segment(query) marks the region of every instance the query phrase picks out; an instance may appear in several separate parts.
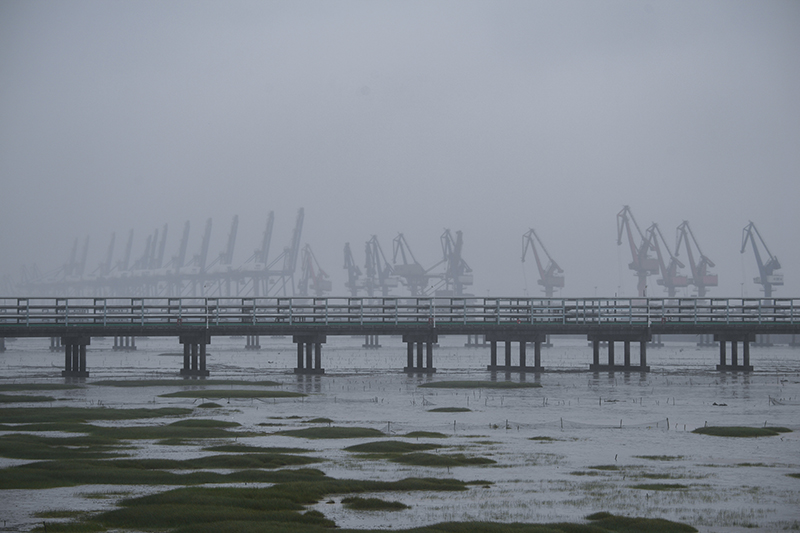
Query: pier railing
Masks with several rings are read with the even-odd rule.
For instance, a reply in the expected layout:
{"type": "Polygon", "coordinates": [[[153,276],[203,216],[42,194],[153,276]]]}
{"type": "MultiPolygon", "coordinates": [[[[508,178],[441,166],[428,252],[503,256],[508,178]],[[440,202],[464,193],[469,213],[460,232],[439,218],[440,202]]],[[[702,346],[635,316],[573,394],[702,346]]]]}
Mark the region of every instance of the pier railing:
{"type": "Polygon", "coordinates": [[[249,324],[312,325],[438,325],[497,324],[588,325],[593,324],[626,325],[650,325],[656,323],[688,325],[715,325],[800,324],[800,299],[788,298],[763,299],[752,298],[428,298],[391,297],[387,298],[286,298],[0,298],[0,333],[3,326],[90,325],[97,326],[135,325],[139,326],[190,325],[220,326],[249,324]]]}

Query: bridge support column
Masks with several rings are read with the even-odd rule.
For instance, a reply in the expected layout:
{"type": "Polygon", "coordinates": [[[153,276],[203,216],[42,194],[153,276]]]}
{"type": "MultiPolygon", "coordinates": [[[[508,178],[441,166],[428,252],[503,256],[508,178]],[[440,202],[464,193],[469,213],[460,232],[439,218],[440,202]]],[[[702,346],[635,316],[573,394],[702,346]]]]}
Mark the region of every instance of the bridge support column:
{"type": "Polygon", "coordinates": [[[246,335],[246,341],[245,350],[261,350],[260,341],[260,335],[246,335]]]}
{"type": "Polygon", "coordinates": [[[373,335],[367,334],[369,335],[365,335],[365,342],[362,346],[363,348],[372,349],[377,349],[381,347],[379,343],[379,335],[373,335]]]}
{"type": "Polygon", "coordinates": [[[646,360],[646,352],[647,346],[651,339],[650,334],[643,331],[642,333],[594,333],[587,336],[592,347],[592,362],[589,369],[596,372],[604,371],[639,372],[646,372],[650,370],[646,360]],[[639,365],[634,365],[631,360],[631,342],[639,342],[640,356],[639,365]],[[615,342],[623,342],[623,361],[621,365],[615,361],[615,342]],[[600,364],[600,349],[601,343],[606,343],[608,348],[607,364],[600,364]]]}
{"type": "Polygon", "coordinates": [[[63,350],[62,342],[61,341],[61,337],[51,337],[50,340],[51,341],[50,346],[50,350],[51,352],[55,352],[63,350]]]}
{"type": "Polygon", "coordinates": [[[113,351],[133,351],[137,349],[135,343],[135,336],[114,336],[114,342],[113,351]]]}
{"type": "Polygon", "coordinates": [[[750,353],[749,351],[750,343],[754,341],[757,336],[751,333],[742,333],[740,334],[714,334],[714,340],[719,342],[720,350],[720,362],[717,366],[717,370],[724,371],[735,371],[750,372],[754,370],[750,363],[750,353]],[[743,345],[743,359],[742,364],[739,364],[738,351],[738,344],[741,341],[743,345]],[[731,360],[729,365],[727,361],[726,344],[730,341],[731,349],[731,360]]]}
{"type": "Polygon", "coordinates": [[[541,359],[541,348],[542,344],[547,338],[544,334],[528,333],[510,333],[498,332],[486,334],[486,338],[490,345],[490,363],[486,368],[491,371],[522,372],[542,372],[541,359]],[[504,342],[504,365],[498,365],[497,358],[497,342],[504,342]],[[512,343],[519,342],[519,361],[518,365],[514,365],[512,359],[512,343]],[[527,359],[527,344],[530,343],[534,345],[534,365],[529,367],[527,359]]]}
{"type": "Polygon", "coordinates": [[[297,374],[324,374],[325,372],[321,365],[322,344],[326,342],[326,335],[293,335],[293,341],[297,346],[297,367],[293,370],[297,374]]]}
{"type": "Polygon", "coordinates": [[[210,338],[206,332],[192,335],[190,334],[180,336],[179,341],[184,347],[183,367],[180,372],[180,376],[191,377],[207,377],[210,373],[207,369],[207,351],[206,347],[210,342],[210,338]]]}
{"type": "Polygon", "coordinates": [[[86,368],[86,346],[90,344],[90,337],[62,337],[61,340],[65,355],[65,367],[62,372],[62,376],[67,377],[88,377],[89,374],[86,368]]]}
{"type": "Polygon", "coordinates": [[[483,347],[487,345],[485,335],[475,334],[467,335],[467,342],[465,343],[465,347],[483,347]]]}
{"type": "Polygon", "coordinates": [[[403,370],[408,373],[435,373],[436,369],[433,365],[433,346],[438,340],[438,335],[434,334],[403,334],[403,342],[407,343],[407,359],[408,365],[403,370]],[[417,349],[416,364],[415,363],[413,353],[415,344],[417,349]],[[425,355],[423,356],[423,345],[425,355]]]}
{"type": "Polygon", "coordinates": [[[5,338],[4,337],[0,337],[0,353],[5,352],[6,350],[5,338]]]}
{"type": "Polygon", "coordinates": [[[697,347],[711,347],[716,345],[713,334],[700,334],[698,337],[697,347]]]}

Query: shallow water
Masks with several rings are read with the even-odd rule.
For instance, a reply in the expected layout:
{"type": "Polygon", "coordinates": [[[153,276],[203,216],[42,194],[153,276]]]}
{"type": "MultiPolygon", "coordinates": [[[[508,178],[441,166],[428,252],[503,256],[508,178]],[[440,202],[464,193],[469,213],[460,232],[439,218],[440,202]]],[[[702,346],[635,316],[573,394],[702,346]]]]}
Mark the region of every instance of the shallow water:
{"type": "MultiPolygon", "coordinates": [[[[498,464],[486,467],[430,468],[357,458],[342,449],[364,440],[306,440],[274,435],[237,439],[252,445],[304,447],[329,460],[317,466],[332,477],[392,480],[415,475],[492,481],[488,488],[478,485],[463,493],[394,493],[375,496],[407,503],[412,509],[394,513],[350,511],[341,507],[339,495],[313,506],[343,527],[408,527],[449,520],[486,520],[526,522],[573,521],[599,510],[634,516],[659,517],[689,523],[702,531],[775,530],[800,527],[800,480],[784,474],[800,473],[800,351],[789,347],[751,348],[751,361],[757,370],[749,375],[716,373],[718,349],[678,343],[648,350],[649,374],[588,373],[592,350],[579,338],[554,338],[555,347],[542,349],[542,364],[549,372],[523,378],[543,385],[541,389],[467,390],[417,388],[420,383],[443,380],[521,380],[520,373],[488,373],[488,348],[464,347],[465,337],[442,337],[434,353],[435,375],[407,375],[401,371],[407,357],[400,338],[381,337],[381,350],[362,349],[363,338],[331,338],[323,348],[324,376],[295,376],[296,350],[290,338],[261,338],[261,351],[246,351],[244,338],[214,338],[207,364],[213,378],[281,381],[281,389],[308,393],[304,399],[216,401],[224,407],[195,415],[239,422],[245,430],[271,431],[258,423],[282,424],[274,430],[307,427],[303,420],[325,416],[339,426],[373,427],[398,437],[416,429],[449,434],[440,453],[461,453],[492,458],[498,464]],[[786,426],[796,431],[777,437],[753,439],[730,439],[692,434],[691,430],[704,425],[786,426]],[[689,488],[672,491],[641,490],[631,487],[643,483],[683,484],[689,488]],[[432,413],[433,407],[468,407],[470,412],[432,413]],[[670,456],[669,462],[643,456],[670,456]],[[617,467],[610,471],[592,466],[617,467]]],[[[93,339],[87,357],[89,386],[79,390],[31,392],[59,398],[53,405],[128,407],[195,406],[200,400],[158,397],[175,387],[124,388],[90,385],[102,379],[174,379],[183,362],[176,339],[145,338],[136,340],[136,352],[113,352],[111,339],[93,339]]],[[[4,491],[0,509],[7,528],[28,529],[42,522],[32,514],[44,510],[80,509],[89,511],[109,508],[117,499],[85,498],[88,492],[129,492],[134,495],[161,488],[102,486],[36,491],[4,491]]],[[[50,353],[48,339],[20,339],[8,342],[8,351],[0,355],[0,382],[61,382],[62,353],[50,353]]],[[[188,458],[204,454],[198,448],[137,443],[136,457],[188,458]]],[[[185,387],[203,387],[202,381],[190,381],[185,387]]],[[[21,461],[0,459],[0,467],[21,461]]]]}

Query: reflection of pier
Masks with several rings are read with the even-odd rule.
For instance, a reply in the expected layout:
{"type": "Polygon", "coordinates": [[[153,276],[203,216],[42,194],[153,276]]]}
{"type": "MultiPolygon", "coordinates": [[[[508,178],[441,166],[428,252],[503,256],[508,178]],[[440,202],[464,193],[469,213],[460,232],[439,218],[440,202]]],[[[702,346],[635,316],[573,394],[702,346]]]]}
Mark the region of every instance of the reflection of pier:
{"type": "Polygon", "coordinates": [[[50,337],[52,347],[65,353],[64,376],[87,376],[86,349],[92,337],[114,337],[116,349],[134,349],[136,336],[177,337],[184,348],[183,376],[208,376],[206,347],[214,336],[246,336],[248,349],[260,349],[260,338],[291,335],[297,347],[297,374],[323,374],[322,347],[328,336],[362,336],[370,347],[378,347],[378,335],[401,336],[407,345],[407,373],[434,373],[434,350],[439,335],[465,335],[475,339],[482,337],[489,346],[489,371],[536,373],[544,371],[541,348],[550,335],[586,335],[592,347],[591,371],[647,372],[646,348],[653,335],[678,335],[711,336],[720,345],[719,371],[752,371],[749,347],[759,336],[800,334],[800,299],[655,299],[397,298],[16,298],[0,300],[0,339],[11,337],[50,337]],[[631,343],[639,343],[639,360],[637,365],[631,359],[631,343]],[[623,343],[623,357],[620,365],[615,352],[617,343],[623,343]],[[512,344],[517,342],[519,353],[517,364],[512,361],[512,344]],[[607,346],[607,362],[601,363],[600,346],[607,346]],[[498,361],[498,343],[504,344],[504,358],[498,361]],[[533,345],[533,365],[529,359],[527,345],[533,345]],[[739,359],[739,342],[743,345],[741,363],[739,359]],[[726,353],[730,342],[730,362],[726,353]]]}

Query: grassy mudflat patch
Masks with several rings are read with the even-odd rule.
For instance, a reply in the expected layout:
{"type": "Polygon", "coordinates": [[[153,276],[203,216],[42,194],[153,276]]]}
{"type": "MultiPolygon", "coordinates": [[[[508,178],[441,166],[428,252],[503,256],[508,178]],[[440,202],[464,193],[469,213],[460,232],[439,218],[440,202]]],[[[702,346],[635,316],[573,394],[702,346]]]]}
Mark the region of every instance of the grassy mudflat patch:
{"type": "Polygon", "coordinates": [[[685,456],[681,456],[657,455],[659,456],[653,455],[637,455],[636,458],[651,460],[658,461],[676,461],[685,459],[685,456]]]}
{"type": "MultiPolygon", "coordinates": [[[[317,511],[304,511],[305,506],[337,494],[356,494],[368,492],[464,491],[469,483],[451,479],[411,478],[394,482],[339,480],[322,477],[317,480],[281,483],[264,489],[221,487],[217,488],[188,487],[121,501],[120,508],[80,519],[64,525],[56,524],[48,525],[48,531],[103,531],[107,530],[166,531],[173,533],[269,533],[322,533],[336,527],[335,523],[317,511]]],[[[621,517],[605,513],[597,513],[587,518],[592,524],[540,524],[472,522],[448,522],[401,531],[408,533],[552,533],[605,533],[609,532],[642,533],[684,533],[697,532],[693,527],[668,520],[621,517]]],[[[343,504],[358,509],[384,511],[406,508],[403,504],[374,498],[349,497],[342,500],[343,504]]],[[[371,533],[379,530],[354,530],[360,533],[371,533]]]]}
{"type": "Polygon", "coordinates": [[[271,391],[249,390],[184,390],[160,395],[160,397],[171,398],[191,398],[214,399],[247,398],[295,398],[308,396],[304,394],[287,391],[271,391]]]}
{"type": "Polygon", "coordinates": [[[344,449],[347,451],[361,453],[376,453],[381,454],[388,453],[392,454],[416,452],[437,449],[442,447],[442,445],[429,443],[412,443],[401,441],[377,441],[351,446],[344,449]]]}
{"type": "Polygon", "coordinates": [[[471,412],[471,409],[467,408],[459,407],[443,407],[439,408],[429,409],[428,412],[445,413],[467,412],[471,412]]]}
{"type": "Polygon", "coordinates": [[[314,427],[304,429],[280,431],[275,434],[281,435],[311,439],[332,439],[382,437],[386,435],[378,430],[370,428],[354,427],[314,427]]]}
{"type": "Polygon", "coordinates": [[[267,459],[253,461],[251,454],[240,456],[217,456],[204,462],[163,460],[73,460],[36,462],[4,469],[0,481],[0,489],[38,489],[87,485],[178,485],[185,486],[222,483],[276,483],[290,481],[306,481],[316,479],[323,475],[320,471],[311,469],[283,470],[268,471],[263,468],[275,468],[285,464],[297,465],[306,458],[299,456],[286,456],[277,460],[267,459]],[[229,468],[237,470],[227,474],[197,470],[201,468],[229,468]],[[242,457],[243,461],[231,462],[230,458],[242,457]],[[187,473],[175,473],[176,470],[192,470],[187,473]]]}
{"type": "Polygon", "coordinates": [[[31,395],[14,395],[0,394],[0,403],[17,403],[40,402],[52,402],[56,400],[55,398],[47,396],[31,395]]]}
{"type": "Polygon", "coordinates": [[[661,491],[685,490],[690,488],[689,486],[680,484],[650,483],[652,484],[639,484],[631,486],[631,488],[644,490],[661,491]]]}
{"type": "Polygon", "coordinates": [[[227,445],[221,445],[206,447],[202,449],[205,451],[221,452],[230,453],[275,453],[286,454],[307,453],[313,450],[302,448],[278,447],[271,447],[251,446],[243,444],[231,444],[227,445]]]}
{"type": "Polygon", "coordinates": [[[440,454],[432,454],[421,452],[410,453],[389,459],[397,463],[416,466],[441,467],[476,466],[495,464],[495,461],[487,458],[479,457],[468,457],[462,454],[452,454],[448,455],[440,454]]]}
{"type": "Polygon", "coordinates": [[[409,506],[400,502],[392,501],[387,501],[376,498],[369,498],[349,497],[341,500],[342,504],[349,509],[368,511],[398,511],[411,508],[409,506]]]}
{"type": "Polygon", "coordinates": [[[156,379],[154,380],[108,380],[92,382],[91,385],[121,387],[141,387],[164,386],[197,386],[201,385],[206,386],[234,385],[239,386],[262,386],[271,387],[283,385],[282,383],[271,381],[222,380],[206,379],[197,380],[183,379],[166,379],[160,380],[156,379]]]}
{"type": "Polygon", "coordinates": [[[486,388],[489,389],[509,389],[532,388],[541,388],[541,384],[535,383],[502,381],[442,381],[438,382],[432,382],[419,385],[420,388],[443,388],[466,389],[486,388]]]}
{"type": "Polygon", "coordinates": [[[449,436],[445,434],[439,432],[423,431],[414,431],[406,434],[405,437],[410,438],[449,438],[449,436]]]}
{"type": "Polygon", "coordinates": [[[71,390],[84,388],[83,386],[71,384],[55,383],[5,383],[0,385],[0,391],[6,392],[29,391],[39,391],[62,390],[71,390]]]}
{"type": "Polygon", "coordinates": [[[29,408],[5,408],[0,411],[0,423],[13,424],[83,422],[91,420],[128,420],[167,417],[181,417],[191,414],[192,410],[183,408],[135,409],[92,408],[56,407],[51,408],[41,407],[33,407],[29,408]]]}
{"type": "Polygon", "coordinates": [[[774,436],[792,431],[790,429],[782,427],[753,427],[731,426],[707,426],[693,430],[693,433],[716,436],[729,437],[751,438],[760,437],[774,436]]]}

